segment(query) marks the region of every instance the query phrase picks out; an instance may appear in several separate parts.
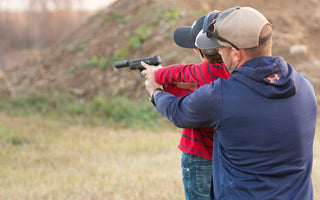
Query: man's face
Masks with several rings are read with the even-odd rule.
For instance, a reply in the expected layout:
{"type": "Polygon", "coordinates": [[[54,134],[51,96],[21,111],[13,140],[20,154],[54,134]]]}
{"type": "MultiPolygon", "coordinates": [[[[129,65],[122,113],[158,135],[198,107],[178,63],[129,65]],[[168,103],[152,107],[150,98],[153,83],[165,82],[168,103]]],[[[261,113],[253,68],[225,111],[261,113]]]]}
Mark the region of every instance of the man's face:
{"type": "Polygon", "coordinates": [[[230,49],[232,48],[224,47],[220,47],[219,49],[219,53],[221,56],[224,63],[228,69],[231,74],[230,68],[232,65],[232,58],[231,60],[230,49]]]}
{"type": "Polygon", "coordinates": [[[236,66],[234,55],[232,54],[233,49],[229,47],[220,47],[219,50],[219,54],[221,55],[222,59],[228,70],[230,74],[231,74],[234,69],[237,68],[237,64],[236,66]]]}

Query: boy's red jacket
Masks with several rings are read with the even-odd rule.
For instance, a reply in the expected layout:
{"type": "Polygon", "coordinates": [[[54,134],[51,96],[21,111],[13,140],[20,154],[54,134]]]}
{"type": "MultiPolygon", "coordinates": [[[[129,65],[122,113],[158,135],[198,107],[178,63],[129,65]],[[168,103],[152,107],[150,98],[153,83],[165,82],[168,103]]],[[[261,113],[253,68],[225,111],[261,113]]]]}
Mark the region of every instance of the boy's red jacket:
{"type": "MultiPolygon", "coordinates": [[[[156,82],[165,86],[167,92],[171,92],[170,93],[180,97],[193,92],[192,90],[184,89],[180,89],[175,85],[178,83],[194,83],[195,88],[196,88],[214,81],[219,78],[223,78],[227,79],[230,75],[226,67],[223,63],[213,63],[206,62],[199,64],[174,65],[163,68],[157,70],[155,77],[156,82]]],[[[184,152],[191,154],[200,156],[209,160],[212,160],[213,138],[214,128],[205,127],[203,128],[191,128],[183,129],[182,134],[178,148],[184,152]]]]}

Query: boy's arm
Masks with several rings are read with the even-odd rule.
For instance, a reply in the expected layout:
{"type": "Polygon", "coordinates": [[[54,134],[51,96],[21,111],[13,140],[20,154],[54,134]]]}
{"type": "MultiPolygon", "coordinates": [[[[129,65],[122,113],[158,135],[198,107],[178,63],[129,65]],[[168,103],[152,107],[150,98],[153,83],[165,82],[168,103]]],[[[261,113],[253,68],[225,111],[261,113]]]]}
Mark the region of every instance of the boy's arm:
{"type": "Polygon", "coordinates": [[[155,79],[157,83],[162,84],[175,84],[178,82],[183,82],[196,83],[197,81],[193,73],[195,72],[195,68],[197,65],[190,64],[188,65],[174,65],[163,68],[158,69],[155,74],[155,79]]]}

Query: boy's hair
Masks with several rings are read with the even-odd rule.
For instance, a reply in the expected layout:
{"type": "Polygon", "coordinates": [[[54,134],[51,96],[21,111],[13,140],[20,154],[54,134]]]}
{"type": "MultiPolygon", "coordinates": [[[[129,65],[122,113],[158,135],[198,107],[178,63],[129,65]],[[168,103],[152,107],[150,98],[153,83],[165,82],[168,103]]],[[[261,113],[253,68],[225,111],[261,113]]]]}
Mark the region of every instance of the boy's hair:
{"type": "Polygon", "coordinates": [[[213,48],[215,49],[200,49],[201,53],[202,51],[203,56],[207,58],[207,60],[211,63],[221,63],[223,62],[221,57],[219,53],[218,52],[218,48],[213,48]]]}

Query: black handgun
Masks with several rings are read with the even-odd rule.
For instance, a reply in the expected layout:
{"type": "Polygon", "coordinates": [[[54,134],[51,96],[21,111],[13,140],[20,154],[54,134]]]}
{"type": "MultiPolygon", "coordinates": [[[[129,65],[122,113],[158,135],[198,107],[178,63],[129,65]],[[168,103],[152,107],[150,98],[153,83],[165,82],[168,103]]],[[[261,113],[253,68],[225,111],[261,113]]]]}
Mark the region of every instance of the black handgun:
{"type": "Polygon", "coordinates": [[[156,66],[160,64],[161,64],[161,59],[159,55],[155,55],[155,56],[143,58],[135,59],[126,60],[117,62],[115,63],[115,67],[117,68],[121,68],[128,67],[132,70],[136,70],[136,69],[140,70],[140,74],[145,68],[141,65],[141,61],[142,61],[150,65],[152,65],[156,66]]]}

